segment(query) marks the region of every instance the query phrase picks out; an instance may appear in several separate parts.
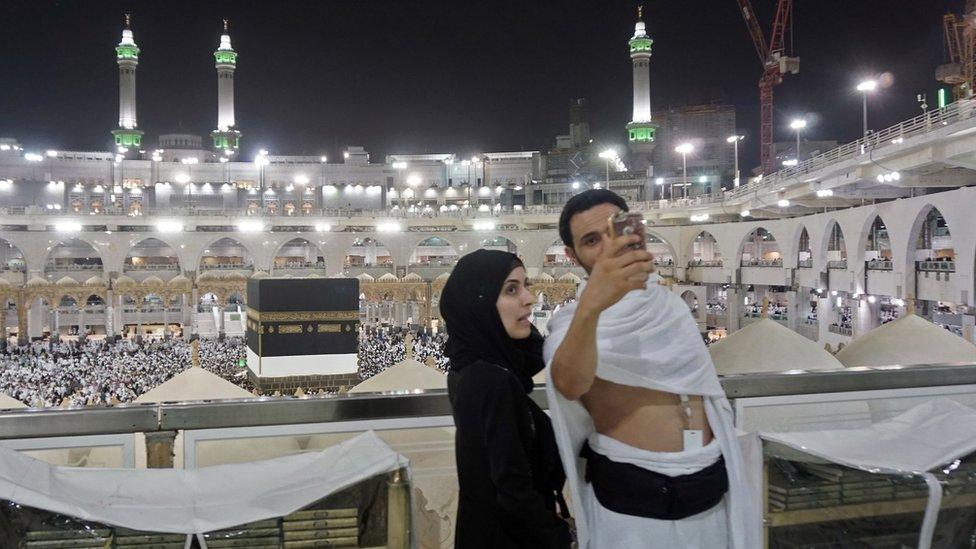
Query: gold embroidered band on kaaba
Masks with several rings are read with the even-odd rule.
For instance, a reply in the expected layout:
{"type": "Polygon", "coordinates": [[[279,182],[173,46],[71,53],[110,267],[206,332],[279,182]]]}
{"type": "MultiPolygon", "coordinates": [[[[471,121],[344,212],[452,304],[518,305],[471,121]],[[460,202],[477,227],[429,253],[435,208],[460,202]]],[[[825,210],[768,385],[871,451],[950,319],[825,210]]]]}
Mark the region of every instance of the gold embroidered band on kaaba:
{"type": "Polygon", "coordinates": [[[257,322],[311,322],[334,321],[358,321],[361,313],[357,310],[315,311],[274,311],[268,312],[257,311],[247,306],[247,317],[257,322]]]}

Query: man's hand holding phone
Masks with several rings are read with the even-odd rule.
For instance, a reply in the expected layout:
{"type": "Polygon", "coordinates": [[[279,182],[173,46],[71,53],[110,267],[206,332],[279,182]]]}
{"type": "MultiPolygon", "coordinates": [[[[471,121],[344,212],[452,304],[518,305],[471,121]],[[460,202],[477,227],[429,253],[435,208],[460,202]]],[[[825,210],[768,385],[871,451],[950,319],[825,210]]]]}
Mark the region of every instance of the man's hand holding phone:
{"type": "Polygon", "coordinates": [[[613,305],[632,290],[646,289],[647,278],[653,270],[652,255],[644,249],[628,250],[629,247],[642,241],[641,235],[636,234],[625,234],[613,238],[598,257],[591,271],[585,288],[580,297],[580,308],[586,308],[599,313],[613,305]]]}

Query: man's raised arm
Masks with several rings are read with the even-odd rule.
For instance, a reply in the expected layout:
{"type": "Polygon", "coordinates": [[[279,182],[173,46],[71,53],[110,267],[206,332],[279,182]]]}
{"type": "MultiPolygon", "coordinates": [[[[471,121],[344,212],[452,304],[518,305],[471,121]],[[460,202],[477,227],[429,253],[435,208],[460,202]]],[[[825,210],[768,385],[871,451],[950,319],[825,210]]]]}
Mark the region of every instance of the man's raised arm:
{"type": "Polygon", "coordinates": [[[597,368],[596,330],[600,314],[632,290],[645,289],[648,274],[653,270],[652,255],[645,250],[637,250],[618,255],[625,247],[641,240],[635,235],[625,235],[615,238],[594,265],[580,299],[568,331],[554,354],[551,369],[552,381],[558,391],[567,399],[576,400],[588,392],[593,383],[597,368]]]}

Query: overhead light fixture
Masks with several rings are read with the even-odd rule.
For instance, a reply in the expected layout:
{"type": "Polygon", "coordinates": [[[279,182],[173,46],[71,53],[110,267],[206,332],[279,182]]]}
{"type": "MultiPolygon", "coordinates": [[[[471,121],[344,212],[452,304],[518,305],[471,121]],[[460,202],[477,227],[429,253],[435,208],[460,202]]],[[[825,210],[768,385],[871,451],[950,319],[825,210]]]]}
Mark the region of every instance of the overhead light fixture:
{"type": "Polygon", "coordinates": [[[820,198],[824,198],[833,196],[834,193],[832,189],[821,189],[816,191],[816,195],[820,198]]]}
{"type": "Polygon", "coordinates": [[[482,221],[478,222],[475,222],[473,226],[476,231],[491,231],[495,229],[495,223],[491,221],[482,221]]]}
{"type": "Polygon", "coordinates": [[[29,161],[30,162],[38,162],[42,161],[44,157],[42,155],[35,153],[25,153],[24,156],[25,160],[29,161]]]}
{"type": "Polygon", "coordinates": [[[77,222],[66,221],[62,221],[55,224],[55,230],[58,232],[67,233],[80,232],[82,229],[82,225],[77,222]]]}
{"type": "Polygon", "coordinates": [[[182,232],[184,229],[184,225],[181,221],[168,220],[163,221],[159,221],[156,225],[157,232],[166,233],[171,233],[182,232]]]}
{"type": "Polygon", "coordinates": [[[331,231],[331,225],[327,223],[319,223],[315,224],[315,230],[318,232],[327,232],[331,231]]]}
{"type": "Polygon", "coordinates": [[[260,221],[250,220],[244,220],[237,223],[237,227],[240,232],[260,232],[264,230],[265,226],[264,222],[260,221]]]}
{"type": "Polygon", "coordinates": [[[749,217],[751,214],[750,210],[744,210],[740,212],[740,216],[743,217],[749,217]]]}
{"type": "Polygon", "coordinates": [[[380,222],[376,227],[378,232],[398,232],[402,230],[400,224],[396,222],[380,222]]]}
{"type": "Polygon", "coordinates": [[[786,208],[790,206],[790,201],[786,199],[780,199],[777,203],[778,206],[782,208],[786,208]]]}

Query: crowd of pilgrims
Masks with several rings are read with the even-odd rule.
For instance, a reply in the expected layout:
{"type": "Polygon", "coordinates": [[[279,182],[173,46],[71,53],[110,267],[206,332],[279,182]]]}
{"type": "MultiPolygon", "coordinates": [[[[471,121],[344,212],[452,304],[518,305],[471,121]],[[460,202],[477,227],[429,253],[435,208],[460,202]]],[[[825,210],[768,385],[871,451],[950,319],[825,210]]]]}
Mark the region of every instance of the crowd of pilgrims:
{"type": "MultiPolygon", "coordinates": [[[[39,341],[23,346],[9,345],[0,355],[0,391],[28,405],[49,407],[64,405],[66,399],[70,405],[92,405],[130,402],[188,368],[191,363],[191,347],[189,342],[179,339],[145,341],[141,343],[123,339],[118,341],[90,340],[84,343],[74,340],[57,343],[39,341]]],[[[359,377],[364,380],[403,360],[405,356],[405,335],[412,334],[415,361],[431,363],[440,370],[447,371],[447,361],[443,351],[446,335],[391,327],[365,327],[359,332],[359,377]]],[[[247,379],[245,361],[245,344],[241,338],[228,337],[223,340],[201,338],[199,347],[200,367],[250,391],[254,388],[247,379]]]]}
{"type": "Polygon", "coordinates": [[[361,327],[359,341],[358,369],[360,379],[365,380],[406,359],[406,337],[409,333],[413,342],[413,359],[426,365],[432,358],[433,366],[442,371],[446,371],[448,367],[448,360],[444,353],[444,345],[448,337],[443,333],[436,334],[425,330],[415,331],[396,327],[378,326],[361,327]]]}
{"type": "MultiPolygon", "coordinates": [[[[140,344],[130,340],[90,340],[84,344],[75,340],[58,343],[38,342],[23,346],[10,345],[0,357],[0,391],[31,406],[62,406],[67,399],[71,405],[90,405],[129,402],[191,366],[191,345],[182,339],[148,341],[140,344]]],[[[251,391],[242,363],[246,349],[239,338],[228,338],[224,340],[206,339],[199,341],[200,367],[251,391]]]]}

